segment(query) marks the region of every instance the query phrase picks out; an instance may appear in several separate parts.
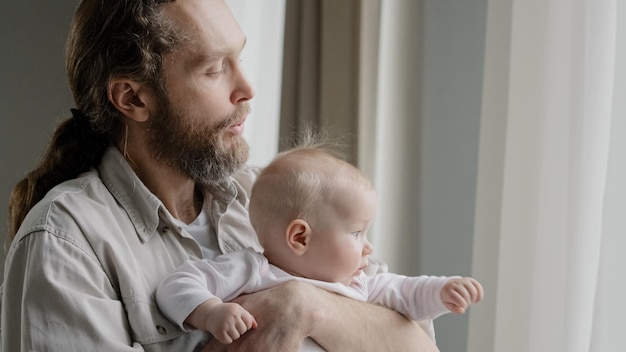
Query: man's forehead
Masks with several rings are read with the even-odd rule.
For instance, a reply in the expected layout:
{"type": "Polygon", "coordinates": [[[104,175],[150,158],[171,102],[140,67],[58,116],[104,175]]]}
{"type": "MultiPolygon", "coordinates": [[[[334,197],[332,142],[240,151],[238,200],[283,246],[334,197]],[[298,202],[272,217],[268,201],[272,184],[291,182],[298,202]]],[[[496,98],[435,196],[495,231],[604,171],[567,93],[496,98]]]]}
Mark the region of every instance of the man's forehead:
{"type": "Polygon", "coordinates": [[[229,8],[223,0],[178,0],[176,1],[166,1],[161,6],[164,15],[173,21],[181,25],[199,25],[207,21],[212,22],[216,22],[221,18],[229,18],[233,16],[229,8]]]}
{"type": "Polygon", "coordinates": [[[232,50],[232,46],[241,46],[245,40],[243,33],[232,13],[227,5],[221,0],[178,0],[163,5],[163,13],[169,21],[180,30],[192,45],[196,45],[210,43],[217,55],[219,51],[232,50]]]}

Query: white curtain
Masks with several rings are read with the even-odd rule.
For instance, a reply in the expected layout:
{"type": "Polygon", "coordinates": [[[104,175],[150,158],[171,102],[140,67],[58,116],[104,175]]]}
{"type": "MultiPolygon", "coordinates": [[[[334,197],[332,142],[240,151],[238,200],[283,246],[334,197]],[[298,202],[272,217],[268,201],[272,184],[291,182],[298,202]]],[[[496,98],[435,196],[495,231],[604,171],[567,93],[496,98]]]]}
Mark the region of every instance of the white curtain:
{"type": "Polygon", "coordinates": [[[416,229],[414,219],[416,215],[416,206],[419,202],[416,185],[418,177],[418,149],[417,126],[419,122],[419,103],[420,71],[416,63],[420,62],[418,20],[420,2],[412,0],[397,1],[365,1],[362,5],[363,37],[361,43],[362,48],[360,89],[361,93],[359,144],[359,165],[374,181],[378,196],[377,218],[373,225],[371,239],[377,255],[388,263],[391,269],[398,272],[415,274],[416,229]],[[371,38],[379,38],[378,43],[374,42],[371,38]]]}
{"type": "Polygon", "coordinates": [[[624,291],[622,268],[626,267],[626,259],[614,246],[626,249],[617,229],[620,224],[623,232],[624,192],[624,143],[623,111],[619,94],[624,78],[618,63],[618,8],[615,0],[489,0],[479,168],[477,195],[474,258],[474,274],[483,277],[488,294],[494,296],[481,311],[470,317],[469,351],[568,351],[617,351],[626,349],[619,333],[626,310],[614,290],[624,291]]]}
{"type": "Polygon", "coordinates": [[[248,76],[256,90],[256,96],[251,102],[252,112],[246,123],[244,135],[251,147],[249,163],[256,165],[266,165],[278,151],[278,140],[283,54],[285,0],[226,0],[233,13],[247,37],[247,43],[241,58],[248,76]]]}
{"type": "MultiPolygon", "coordinates": [[[[626,99],[622,99],[626,88],[626,47],[626,13],[615,0],[488,0],[479,160],[477,181],[472,275],[482,280],[487,292],[486,300],[470,312],[468,352],[617,351],[625,349],[621,336],[626,307],[621,301],[626,288],[621,271],[626,265],[626,236],[621,236],[626,225],[626,164],[622,156],[626,153],[626,99]]],[[[416,271],[416,249],[423,245],[416,236],[415,208],[423,196],[413,186],[419,178],[419,125],[422,91],[422,10],[435,2],[408,0],[366,0],[360,2],[359,119],[358,165],[375,181],[381,204],[373,231],[376,253],[396,270],[410,273],[416,271]]],[[[246,132],[253,149],[253,163],[264,164],[277,150],[282,44],[282,21],[279,14],[284,11],[284,0],[263,0],[227,0],[250,39],[243,60],[258,91],[246,132]]],[[[420,251],[443,251],[438,248],[421,248],[420,251]]]]}

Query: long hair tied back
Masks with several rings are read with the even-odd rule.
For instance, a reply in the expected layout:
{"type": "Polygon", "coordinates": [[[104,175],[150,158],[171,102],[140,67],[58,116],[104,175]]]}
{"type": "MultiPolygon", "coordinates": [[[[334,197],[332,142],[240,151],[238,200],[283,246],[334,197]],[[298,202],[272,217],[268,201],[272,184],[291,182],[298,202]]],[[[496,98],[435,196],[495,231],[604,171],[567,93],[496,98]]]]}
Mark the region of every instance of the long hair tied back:
{"type": "Polygon", "coordinates": [[[119,139],[124,125],[123,117],[108,101],[107,89],[111,78],[123,76],[153,86],[161,83],[159,77],[162,67],[163,54],[174,50],[184,37],[179,30],[161,16],[160,4],[174,0],[82,0],[75,13],[66,43],[66,71],[77,109],[72,109],[72,117],[61,122],[56,128],[39,164],[13,188],[9,201],[9,231],[7,241],[11,242],[29,210],[55,186],[67,180],[74,178],[98,164],[107,146],[119,139]]]}
{"type": "Polygon", "coordinates": [[[98,163],[109,143],[109,138],[105,135],[94,132],[90,125],[88,117],[76,109],[72,109],[72,117],[63,121],[58,125],[38,166],[32,171],[13,188],[9,201],[9,239],[13,238],[26,215],[31,208],[44,197],[51,188],[65,181],[76,177],[98,163]]]}

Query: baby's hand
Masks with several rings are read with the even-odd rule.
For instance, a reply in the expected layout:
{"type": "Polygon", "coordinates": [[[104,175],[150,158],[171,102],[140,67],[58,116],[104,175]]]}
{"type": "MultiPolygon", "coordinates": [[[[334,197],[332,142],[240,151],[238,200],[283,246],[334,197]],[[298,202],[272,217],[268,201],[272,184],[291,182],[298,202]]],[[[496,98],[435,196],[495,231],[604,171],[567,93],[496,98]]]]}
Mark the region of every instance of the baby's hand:
{"type": "Polygon", "coordinates": [[[240,305],[235,303],[223,303],[212,306],[205,325],[206,329],[218,340],[224,344],[229,344],[236,340],[242,335],[249,330],[257,327],[257,323],[254,317],[240,305]]]}
{"type": "Polygon", "coordinates": [[[444,286],[441,292],[441,298],[444,305],[451,311],[458,314],[463,314],[468,307],[472,304],[477,303],[482,299],[484,294],[481,284],[474,279],[467,277],[461,278],[454,278],[448,281],[444,286]]]}

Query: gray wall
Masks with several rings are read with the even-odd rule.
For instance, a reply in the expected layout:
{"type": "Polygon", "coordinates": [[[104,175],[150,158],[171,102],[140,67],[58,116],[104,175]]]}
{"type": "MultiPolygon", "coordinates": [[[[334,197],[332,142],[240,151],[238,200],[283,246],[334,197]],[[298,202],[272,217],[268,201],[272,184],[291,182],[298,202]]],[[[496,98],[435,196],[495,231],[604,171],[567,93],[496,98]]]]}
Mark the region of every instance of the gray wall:
{"type": "MultiPolygon", "coordinates": [[[[420,224],[419,267],[421,274],[471,276],[475,192],[477,169],[481,106],[484,50],[486,24],[487,0],[456,1],[424,0],[423,5],[423,57],[424,61],[421,104],[422,112],[420,139],[420,191],[419,220],[420,224]]],[[[435,320],[435,327],[438,345],[442,352],[459,352],[467,350],[468,314],[461,316],[449,314],[435,320]]]]}
{"type": "MultiPolygon", "coordinates": [[[[54,125],[59,118],[68,115],[73,102],[66,84],[63,59],[63,50],[65,38],[76,1],[43,1],[23,0],[21,1],[1,1],[0,6],[0,47],[2,51],[0,58],[0,162],[2,169],[0,176],[0,226],[3,243],[7,232],[7,211],[8,199],[12,186],[18,181],[34,166],[47,142],[54,125]]],[[[4,263],[4,252],[2,252],[2,267],[4,263]]]]}

